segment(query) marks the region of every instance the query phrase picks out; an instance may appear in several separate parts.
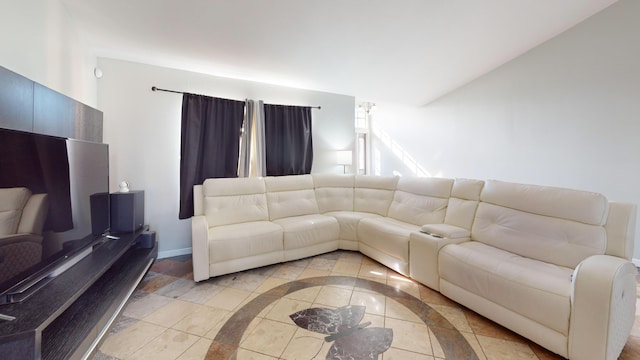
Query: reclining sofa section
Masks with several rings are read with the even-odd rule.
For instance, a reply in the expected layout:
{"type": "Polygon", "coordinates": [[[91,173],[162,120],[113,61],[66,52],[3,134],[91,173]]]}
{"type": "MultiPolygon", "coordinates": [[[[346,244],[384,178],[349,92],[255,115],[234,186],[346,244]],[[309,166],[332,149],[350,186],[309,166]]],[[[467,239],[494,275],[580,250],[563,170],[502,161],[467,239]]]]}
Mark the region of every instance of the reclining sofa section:
{"type": "Polygon", "coordinates": [[[195,215],[192,219],[192,232],[194,279],[200,281],[216,276],[342,249],[359,251],[392,269],[440,292],[451,299],[565,357],[572,359],[616,359],[625,345],[635,318],[636,268],[631,262],[635,237],[636,206],[628,203],[609,202],[603,195],[584,191],[488,180],[388,177],[349,175],[316,174],[261,178],[210,179],[194,187],[195,215]]]}

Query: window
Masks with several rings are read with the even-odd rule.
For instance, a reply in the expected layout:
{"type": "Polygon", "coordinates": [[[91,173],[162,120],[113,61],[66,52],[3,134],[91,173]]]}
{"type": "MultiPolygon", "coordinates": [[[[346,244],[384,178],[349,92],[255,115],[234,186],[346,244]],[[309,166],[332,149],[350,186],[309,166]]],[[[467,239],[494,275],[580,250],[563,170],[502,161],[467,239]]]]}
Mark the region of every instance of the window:
{"type": "Polygon", "coordinates": [[[363,102],[356,107],[355,116],[356,148],[356,168],[357,174],[366,175],[371,173],[370,166],[371,162],[370,155],[369,156],[371,147],[370,142],[370,121],[371,111],[375,105],[375,104],[367,102],[363,102]]]}

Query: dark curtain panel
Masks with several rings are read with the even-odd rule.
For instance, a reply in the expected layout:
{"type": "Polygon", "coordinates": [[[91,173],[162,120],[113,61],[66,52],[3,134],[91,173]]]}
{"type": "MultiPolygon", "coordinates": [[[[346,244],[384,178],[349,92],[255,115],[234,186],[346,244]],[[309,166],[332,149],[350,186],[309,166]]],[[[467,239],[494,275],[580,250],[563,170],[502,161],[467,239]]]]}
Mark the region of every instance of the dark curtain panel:
{"type": "Polygon", "coordinates": [[[239,142],[244,113],[244,101],[231,100],[191,94],[184,94],[182,106],[181,135],[180,188],[180,202],[179,219],[185,219],[193,216],[193,186],[201,183],[208,178],[237,177],[239,150],[239,142]]]}
{"type": "Polygon", "coordinates": [[[313,158],[311,108],[306,107],[264,104],[266,171],[266,176],[309,174],[311,170],[313,158]]]}

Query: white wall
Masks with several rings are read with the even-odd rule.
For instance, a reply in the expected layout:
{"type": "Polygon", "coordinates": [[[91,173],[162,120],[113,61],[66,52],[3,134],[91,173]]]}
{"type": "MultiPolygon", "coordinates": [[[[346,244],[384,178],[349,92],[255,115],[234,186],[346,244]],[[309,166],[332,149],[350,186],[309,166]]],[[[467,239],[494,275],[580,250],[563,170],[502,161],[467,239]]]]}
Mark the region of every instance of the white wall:
{"type": "Polygon", "coordinates": [[[312,110],[313,124],[314,160],[312,172],[325,172],[342,173],[342,167],[336,165],[335,149],[354,148],[354,114],[355,98],[348,96],[281,87],[266,84],[223,78],[165,68],[110,59],[99,58],[98,63],[104,74],[98,83],[98,106],[104,113],[104,141],[110,145],[110,182],[112,191],[117,191],[119,182],[126,178],[133,190],[145,190],[145,220],[157,234],[160,256],[166,257],[190,252],[191,243],[190,220],[178,220],[179,194],[180,121],[182,96],[178,94],[151,91],[151,86],[224,98],[243,100],[247,98],[274,104],[321,106],[321,110],[312,110]]]}
{"type": "MultiPolygon", "coordinates": [[[[566,32],[479,79],[421,108],[409,108],[388,104],[379,104],[373,119],[378,132],[402,145],[404,151],[427,173],[434,176],[494,179],[574,188],[600,192],[612,200],[640,203],[640,57],[640,20],[640,1],[623,0],[566,32]]],[[[403,164],[381,139],[374,139],[374,146],[381,154],[381,174],[391,174],[394,170],[407,175],[416,172],[403,164]]],[[[635,258],[640,260],[640,236],[636,234],[635,258]]]]}
{"type": "Polygon", "coordinates": [[[0,65],[27,78],[93,107],[97,106],[97,82],[93,74],[96,58],[88,48],[63,5],[57,0],[0,0],[0,65]]]}

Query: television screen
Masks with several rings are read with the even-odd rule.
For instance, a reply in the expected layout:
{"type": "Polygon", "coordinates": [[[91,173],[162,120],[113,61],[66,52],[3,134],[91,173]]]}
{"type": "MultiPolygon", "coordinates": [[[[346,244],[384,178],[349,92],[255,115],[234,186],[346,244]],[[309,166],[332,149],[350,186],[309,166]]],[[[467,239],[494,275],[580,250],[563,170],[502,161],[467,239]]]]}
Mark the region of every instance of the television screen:
{"type": "Polygon", "coordinates": [[[0,296],[0,303],[19,301],[23,299],[22,295],[14,296],[16,289],[31,282],[55,275],[65,263],[90,249],[102,240],[109,228],[108,145],[5,129],[0,129],[0,296]]]}

